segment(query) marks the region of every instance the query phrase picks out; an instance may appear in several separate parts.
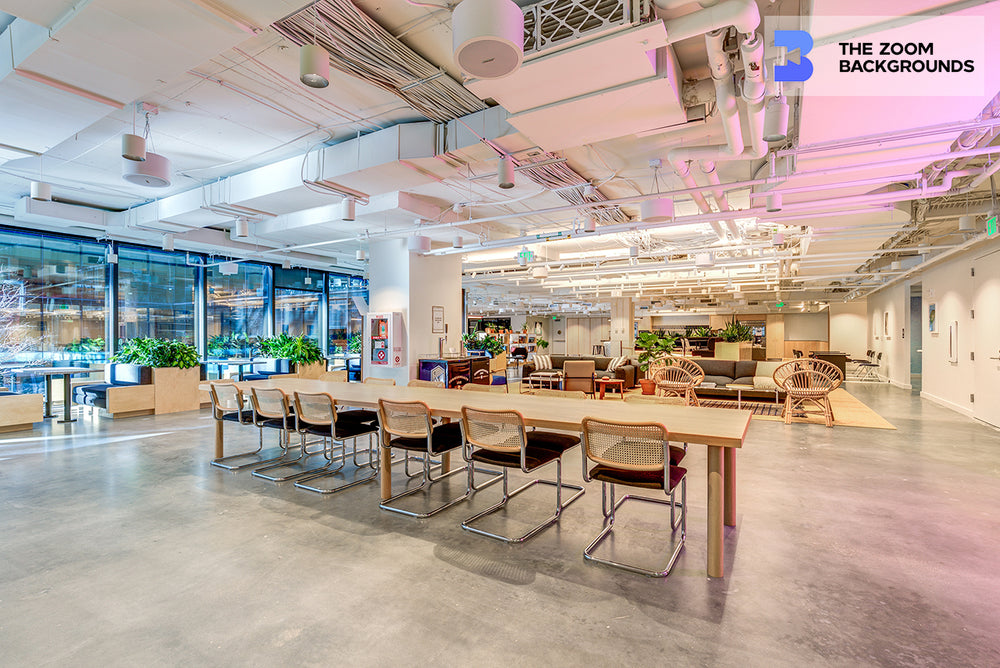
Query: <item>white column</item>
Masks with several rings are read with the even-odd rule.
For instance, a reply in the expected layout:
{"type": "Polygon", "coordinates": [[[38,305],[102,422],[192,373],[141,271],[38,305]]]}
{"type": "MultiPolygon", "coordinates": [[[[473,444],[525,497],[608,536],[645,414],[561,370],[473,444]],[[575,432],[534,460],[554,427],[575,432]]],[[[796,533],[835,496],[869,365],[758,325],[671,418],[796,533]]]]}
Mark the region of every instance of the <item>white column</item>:
{"type": "Polygon", "coordinates": [[[634,356],[634,304],[630,298],[613,298],[610,303],[611,307],[610,338],[612,345],[612,353],[616,355],[620,345],[622,355],[634,356]]]}

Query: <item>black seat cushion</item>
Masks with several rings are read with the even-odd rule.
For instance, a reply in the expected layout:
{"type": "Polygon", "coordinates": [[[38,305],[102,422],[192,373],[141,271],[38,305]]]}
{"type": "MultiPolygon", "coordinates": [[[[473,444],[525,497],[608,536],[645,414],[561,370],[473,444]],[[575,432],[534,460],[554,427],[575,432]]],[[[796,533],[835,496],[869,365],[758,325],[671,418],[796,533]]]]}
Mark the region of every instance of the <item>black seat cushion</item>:
{"type": "Polygon", "coordinates": [[[371,422],[378,423],[378,415],[377,411],[368,409],[351,409],[353,410],[339,411],[337,414],[337,421],[371,422]]]}
{"type": "MultiPolygon", "coordinates": [[[[336,430],[335,439],[340,440],[349,439],[362,434],[371,433],[377,430],[377,426],[367,423],[350,421],[342,422],[338,419],[336,425],[336,430]]],[[[329,438],[331,434],[329,425],[316,425],[301,423],[300,426],[308,433],[329,438]]]]}
{"type": "MultiPolygon", "coordinates": [[[[460,422],[452,422],[434,427],[431,445],[431,453],[437,454],[463,446],[463,440],[460,422]]],[[[416,451],[427,451],[427,440],[423,438],[408,438],[398,437],[390,440],[390,447],[416,451]]]]}
{"type": "Polygon", "coordinates": [[[556,452],[560,454],[580,443],[579,436],[537,430],[526,432],[528,447],[542,448],[556,452]]]}
{"type": "Polygon", "coordinates": [[[269,428],[294,430],[296,427],[296,422],[294,416],[290,416],[287,418],[277,418],[265,419],[263,422],[263,426],[269,428]]]}
{"type": "MultiPolygon", "coordinates": [[[[615,484],[621,484],[636,487],[654,489],[664,489],[664,478],[662,470],[650,471],[635,471],[620,469],[604,465],[597,465],[591,469],[590,475],[592,479],[615,484]]],[[[674,488],[687,472],[683,467],[670,466],[670,489],[674,488]]]]}
{"type": "Polygon", "coordinates": [[[224,413],[221,419],[227,421],[238,422],[244,424],[253,424],[253,412],[246,410],[241,412],[234,412],[224,413]]]}
{"type": "MultiPolygon", "coordinates": [[[[567,450],[579,444],[581,440],[577,436],[541,431],[526,432],[527,441],[525,452],[525,465],[527,469],[531,470],[556,460],[567,450]]],[[[473,451],[471,458],[484,463],[513,468],[520,468],[520,452],[502,452],[479,448],[473,451]]]]}

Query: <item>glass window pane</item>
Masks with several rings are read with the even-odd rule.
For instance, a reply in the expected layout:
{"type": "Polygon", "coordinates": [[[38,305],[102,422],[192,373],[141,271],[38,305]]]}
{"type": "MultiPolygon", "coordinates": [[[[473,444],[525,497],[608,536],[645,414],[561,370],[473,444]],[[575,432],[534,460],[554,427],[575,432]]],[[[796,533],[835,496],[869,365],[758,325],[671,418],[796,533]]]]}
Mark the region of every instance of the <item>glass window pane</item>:
{"type": "Polygon", "coordinates": [[[274,271],[275,283],[275,287],[318,292],[322,292],[322,288],[323,272],[297,268],[287,269],[276,267],[274,271]]]}
{"type": "Polygon", "coordinates": [[[106,274],[105,245],[91,241],[0,231],[0,283],[2,287],[0,307],[0,363],[11,364],[32,362],[71,363],[87,362],[98,363],[105,361],[105,278],[106,274]]]}
{"type": "Polygon", "coordinates": [[[349,341],[352,335],[361,334],[363,327],[363,320],[354,298],[359,297],[367,303],[368,297],[368,281],[361,277],[336,274],[330,274],[328,278],[329,282],[329,355],[347,352],[349,341]]]}
{"type": "Polygon", "coordinates": [[[173,253],[150,249],[123,247],[119,251],[119,338],[153,337],[179,340],[193,345],[195,330],[195,283],[196,267],[186,265],[186,255],[182,253],[173,253]]]}
{"type": "Polygon", "coordinates": [[[284,333],[294,336],[304,335],[319,340],[319,307],[321,294],[316,292],[283,288],[275,288],[275,333],[284,333]]]}
{"type": "Polygon", "coordinates": [[[265,266],[249,263],[238,263],[239,273],[227,276],[220,274],[217,267],[207,268],[207,352],[209,357],[245,357],[251,354],[249,339],[266,336],[267,300],[265,294],[265,266]]]}

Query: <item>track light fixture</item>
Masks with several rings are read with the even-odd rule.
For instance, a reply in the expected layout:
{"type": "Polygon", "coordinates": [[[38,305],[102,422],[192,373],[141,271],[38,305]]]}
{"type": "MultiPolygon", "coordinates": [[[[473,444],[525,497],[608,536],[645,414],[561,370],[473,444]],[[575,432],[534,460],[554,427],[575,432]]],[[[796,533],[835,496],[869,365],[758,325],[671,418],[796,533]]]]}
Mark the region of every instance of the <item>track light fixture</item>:
{"type": "Polygon", "coordinates": [[[515,183],[515,170],[512,156],[505,155],[500,158],[498,168],[498,184],[501,189],[510,189],[514,187],[515,183]]]}
{"type": "Polygon", "coordinates": [[[347,197],[342,201],[341,208],[341,218],[345,221],[354,221],[356,218],[356,200],[352,197],[347,197]]]}
{"type": "Polygon", "coordinates": [[[164,251],[174,251],[174,235],[170,233],[165,233],[162,237],[162,241],[161,246],[164,251]]]}
{"type": "Polygon", "coordinates": [[[51,185],[47,183],[38,181],[32,181],[30,185],[30,196],[32,200],[43,201],[51,201],[52,195],[51,185]]]}

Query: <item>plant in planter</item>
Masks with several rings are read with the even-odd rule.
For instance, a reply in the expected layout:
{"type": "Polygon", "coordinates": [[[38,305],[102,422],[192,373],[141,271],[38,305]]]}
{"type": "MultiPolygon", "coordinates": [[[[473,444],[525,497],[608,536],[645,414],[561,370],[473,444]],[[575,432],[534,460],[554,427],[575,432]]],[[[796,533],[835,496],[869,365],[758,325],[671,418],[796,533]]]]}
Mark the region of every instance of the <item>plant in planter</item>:
{"type": "MultiPolygon", "coordinates": [[[[646,373],[653,364],[672,353],[676,344],[676,337],[660,332],[640,332],[633,344],[635,350],[640,351],[637,360],[640,370],[646,373]]],[[[641,378],[639,381],[644,395],[652,395],[655,391],[655,382],[650,378],[641,378]]]]}
{"type": "Polygon", "coordinates": [[[477,334],[466,334],[461,338],[466,350],[477,351],[485,351],[495,357],[506,351],[503,341],[492,335],[488,334],[481,336],[477,334]]]}
{"type": "Polygon", "coordinates": [[[258,343],[262,355],[274,358],[287,359],[294,365],[297,373],[303,373],[306,366],[318,365],[326,361],[316,340],[302,335],[294,337],[283,333],[276,336],[263,338],[258,343]]]}
{"type": "Polygon", "coordinates": [[[536,348],[540,350],[548,349],[549,342],[543,338],[539,337],[536,340],[536,348]]]}
{"type": "Polygon", "coordinates": [[[112,358],[112,362],[135,364],[157,368],[171,368],[187,369],[199,366],[199,357],[196,348],[192,345],[179,341],[164,339],[144,337],[120,341],[118,351],[112,358]]]}
{"type": "Polygon", "coordinates": [[[692,331],[688,336],[692,336],[702,338],[706,338],[713,337],[715,334],[711,328],[706,326],[700,326],[692,331]]]}
{"type": "Polygon", "coordinates": [[[753,340],[753,331],[751,326],[739,322],[735,315],[734,315],[731,321],[727,323],[725,327],[720,330],[719,335],[725,342],[747,342],[753,340]]]}

